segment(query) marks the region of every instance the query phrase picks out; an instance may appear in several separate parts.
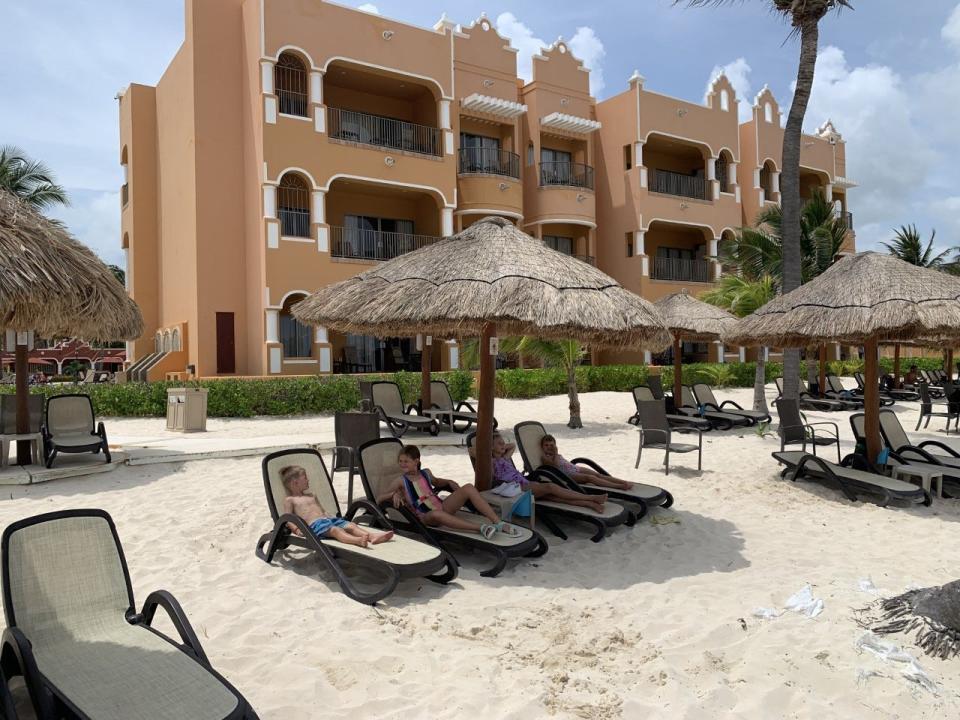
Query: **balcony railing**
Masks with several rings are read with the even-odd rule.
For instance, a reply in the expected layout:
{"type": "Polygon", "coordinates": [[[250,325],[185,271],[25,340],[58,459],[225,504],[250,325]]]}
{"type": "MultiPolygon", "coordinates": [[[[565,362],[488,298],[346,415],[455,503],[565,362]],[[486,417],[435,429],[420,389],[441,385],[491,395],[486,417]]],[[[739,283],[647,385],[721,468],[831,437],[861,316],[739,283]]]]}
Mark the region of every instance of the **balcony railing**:
{"type": "Polygon", "coordinates": [[[281,235],[287,237],[299,237],[308,238],[311,236],[310,229],[310,214],[308,209],[286,208],[281,207],[278,212],[281,228],[281,235]]]}
{"type": "Polygon", "coordinates": [[[483,174],[504,176],[519,179],[519,156],[515,153],[495,148],[472,148],[461,148],[459,154],[459,163],[458,172],[462,174],[483,174]]]}
{"type": "Polygon", "coordinates": [[[370,230],[332,226],[331,230],[332,242],[332,253],[333,257],[371,260],[388,260],[436,242],[440,238],[432,236],[370,230]]]}
{"type": "Polygon", "coordinates": [[[649,191],[677,196],[706,200],[706,180],[702,177],[687,175],[675,172],[650,168],[649,191]]]}
{"type": "Polygon", "coordinates": [[[540,162],[540,186],[564,186],[594,190],[594,168],[583,163],[560,162],[540,162]]]}
{"type": "Polygon", "coordinates": [[[433,156],[442,156],[442,133],[440,129],[375,115],[330,107],[328,111],[328,133],[330,137],[355,143],[433,156]]]}
{"type": "Polygon", "coordinates": [[[843,223],[847,230],[854,230],[853,216],[852,212],[841,212],[840,215],[841,222],[843,223]]]}
{"type": "Polygon", "coordinates": [[[655,257],[653,264],[652,279],[688,282],[711,282],[711,262],[704,260],[694,260],[674,258],[655,257]]]}

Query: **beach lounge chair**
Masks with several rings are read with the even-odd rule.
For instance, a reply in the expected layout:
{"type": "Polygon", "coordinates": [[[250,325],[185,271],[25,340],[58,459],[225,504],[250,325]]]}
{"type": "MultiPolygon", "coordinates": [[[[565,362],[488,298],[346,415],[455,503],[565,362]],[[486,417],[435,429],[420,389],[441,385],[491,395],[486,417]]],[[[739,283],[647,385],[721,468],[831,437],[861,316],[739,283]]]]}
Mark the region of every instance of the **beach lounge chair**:
{"type": "MultiPolygon", "coordinates": [[[[692,415],[674,414],[668,414],[666,416],[671,427],[695,427],[705,432],[712,429],[711,424],[706,420],[692,415]]],[[[651,388],[647,386],[639,386],[632,389],[632,397],[638,408],[638,402],[652,400],[663,399],[662,391],[659,398],[655,396],[651,388]]],[[[639,424],[639,409],[626,421],[630,424],[635,425],[639,424]]]]}
{"type": "MultiPolygon", "coordinates": [[[[649,507],[661,506],[668,509],[673,503],[673,497],[665,488],[635,482],[630,490],[622,490],[600,486],[588,482],[576,481],[568,477],[569,482],[574,482],[587,493],[605,494],[619,502],[627,502],[639,506],[641,510],[637,515],[638,519],[646,514],[649,507]]],[[[559,469],[542,463],[541,440],[547,433],[543,425],[536,421],[525,421],[514,426],[514,433],[519,451],[524,465],[524,473],[529,473],[538,470],[566,475],[559,469]]],[[[576,457],[570,463],[587,465],[602,475],[611,475],[594,461],[588,458],[576,457]]]]}
{"type": "Polygon", "coordinates": [[[936,376],[928,370],[919,370],[919,375],[923,381],[927,382],[931,397],[935,399],[944,398],[944,390],[936,376]]]}
{"type": "MultiPolygon", "coordinates": [[[[447,411],[436,416],[441,423],[446,423],[452,432],[463,433],[469,430],[471,426],[477,422],[477,411],[468,401],[462,401],[455,406],[445,381],[431,381],[430,385],[431,401],[431,408],[447,411]]],[[[495,417],[492,422],[495,429],[498,425],[495,417]]]]}
{"type": "MultiPolygon", "coordinates": [[[[821,398],[815,397],[809,393],[805,384],[802,379],[798,379],[798,392],[800,404],[800,408],[809,410],[828,411],[841,411],[845,410],[856,409],[857,405],[833,399],[821,398]]],[[[783,377],[777,377],[774,381],[778,391],[778,397],[782,397],[784,388],[783,377]]]]}
{"type": "Polygon", "coordinates": [[[892,500],[900,500],[910,502],[919,502],[926,506],[931,505],[932,499],[929,493],[918,486],[877,473],[829,462],[823,458],[798,450],[785,450],[772,453],[772,457],[785,466],[780,476],[795,481],[803,477],[829,481],[840,489],[844,496],[853,501],[859,500],[858,493],[877,495],[881,496],[880,506],[885,506],[892,500]]]}
{"type": "Polygon", "coordinates": [[[280,470],[289,465],[299,465],[306,470],[311,490],[326,511],[354,522],[362,519],[383,530],[393,529],[387,518],[374,503],[364,500],[354,501],[343,515],[325,465],[318,450],[304,448],[278,451],[267,455],[262,462],[262,474],[268,505],[274,526],[272,531],[261,536],[255,550],[257,557],[270,564],[275,554],[291,545],[313,551],[334,575],[342,591],[353,600],[372,605],[391,594],[402,579],[423,577],[444,585],[457,577],[458,569],[455,560],[441,548],[402,536],[395,536],[392,540],[364,548],[325,538],[317,538],[303,520],[293,514],[282,514],[283,504],[287,494],[281,480],[280,470]],[[361,590],[344,572],[341,563],[363,566],[384,576],[382,583],[372,590],[361,590]],[[299,528],[301,536],[294,535],[288,527],[287,522],[299,528]]]}
{"type": "Polygon", "coordinates": [[[946,432],[949,433],[950,422],[953,420],[958,431],[960,431],[960,405],[943,400],[934,401],[930,394],[928,383],[920,382],[919,389],[921,402],[918,420],[915,430],[919,430],[921,424],[925,419],[924,428],[928,426],[930,419],[934,417],[946,417],[946,432]],[[934,405],[941,409],[934,411],[934,405]]]}
{"type": "MultiPolygon", "coordinates": [[[[841,380],[835,375],[831,374],[826,374],[826,387],[823,394],[827,397],[832,399],[841,400],[851,405],[855,405],[860,409],[863,405],[863,397],[856,395],[853,391],[846,389],[843,385],[841,380]]],[[[880,403],[883,406],[883,397],[880,403]]]]}
{"type": "Polygon", "coordinates": [[[781,440],[781,451],[785,450],[786,445],[802,443],[802,450],[806,452],[807,444],[811,446],[814,456],[818,446],[825,446],[836,445],[838,464],[841,459],[840,454],[839,431],[837,424],[827,421],[808,423],[799,410],[799,406],[797,400],[780,398],[774,401],[779,415],[779,426],[778,430],[781,440]],[[834,430],[831,435],[828,428],[821,427],[818,431],[818,426],[832,426],[834,430]]]}
{"type": "MultiPolygon", "coordinates": [[[[429,543],[445,548],[453,544],[495,555],[495,564],[479,574],[485,577],[493,577],[501,572],[509,559],[523,557],[540,557],[547,552],[548,546],[544,538],[535,530],[515,525],[520,537],[510,537],[503,533],[498,533],[488,539],[479,534],[442,527],[428,526],[420,520],[416,513],[406,507],[396,509],[389,500],[379,505],[395,527],[418,534],[429,543]]],[[[386,438],[366,442],[359,450],[361,476],[367,499],[376,504],[377,498],[384,494],[402,474],[396,460],[403,445],[399,439],[386,438]]],[[[459,514],[471,519],[477,519],[477,514],[462,509],[459,514]]]]}
{"type": "Polygon", "coordinates": [[[138,612],[126,561],[113,520],[104,510],[62,510],[19,520],[6,528],[0,541],[4,609],[7,625],[2,642],[2,677],[23,676],[37,718],[95,718],[99,720],[252,719],[258,717],[241,694],[212,667],[182,608],[172,594],[161,589],[150,594],[138,612]],[[171,639],[153,626],[156,610],[164,609],[179,637],[171,639]]]}
{"type": "Polygon", "coordinates": [[[92,401],[89,396],[80,394],[54,395],[47,400],[45,422],[42,429],[45,463],[46,467],[51,468],[58,453],[80,453],[89,452],[96,454],[102,451],[108,464],[112,461],[103,421],[95,424],[95,419],[92,401]]]}
{"type": "MultiPolygon", "coordinates": [[[[554,501],[538,500],[535,502],[536,512],[536,520],[543,523],[554,535],[564,540],[568,539],[566,534],[556,523],[557,519],[575,520],[591,525],[595,531],[591,538],[591,542],[599,542],[604,539],[608,530],[619,525],[633,526],[636,521],[635,515],[622,506],[610,501],[605,503],[603,513],[586,508],[554,501]]],[[[538,471],[524,473],[530,482],[553,482],[583,493],[583,490],[574,484],[566,484],[561,476],[555,474],[551,475],[538,471]]],[[[466,442],[471,461],[475,465],[474,451],[476,432],[471,432],[466,437],[466,442]]],[[[481,493],[496,508],[500,499],[491,489],[481,493]]]]}
{"type": "Polygon", "coordinates": [[[411,405],[404,409],[402,397],[399,387],[396,383],[388,381],[377,381],[370,384],[370,390],[372,402],[375,409],[380,415],[381,421],[385,423],[395,437],[399,438],[410,428],[429,431],[431,435],[436,436],[439,432],[439,424],[435,419],[413,414],[415,406],[411,405]]]}
{"type": "Polygon", "coordinates": [[[337,471],[348,471],[348,490],[347,501],[348,507],[353,501],[354,475],[359,472],[359,447],[365,443],[380,438],[380,419],[378,414],[373,412],[335,412],[335,445],[332,451],[330,471],[331,479],[335,478],[337,471]]]}
{"type": "Polygon", "coordinates": [[[750,421],[750,425],[754,425],[760,422],[767,422],[772,419],[768,412],[745,409],[732,400],[718,401],[709,385],[702,383],[697,383],[692,388],[698,405],[707,410],[712,410],[741,416],[746,418],[750,421]]]}
{"type": "Polygon", "coordinates": [[[30,443],[31,455],[31,461],[39,464],[41,460],[43,408],[44,400],[41,395],[29,395],[28,400],[29,426],[26,434],[17,434],[16,396],[8,394],[0,395],[0,467],[7,466],[10,447],[12,443],[19,441],[26,441],[30,443]]]}
{"type": "Polygon", "coordinates": [[[700,407],[691,387],[684,385],[681,389],[681,406],[676,409],[678,413],[702,418],[708,421],[712,427],[721,430],[726,430],[736,426],[747,426],[752,423],[749,419],[741,415],[735,415],[731,413],[700,407]]]}
{"type": "MultiPolygon", "coordinates": [[[[881,397],[890,398],[895,401],[916,401],[920,399],[918,392],[912,390],[892,389],[882,388],[879,390],[881,397]]],[[[862,395],[866,386],[865,383],[863,373],[855,371],[854,376],[858,386],[857,392],[862,395]]]]}
{"type": "Polygon", "coordinates": [[[644,448],[660,449],[665,450],[664,464],[665,468],[665,474],[669,474],[669,465],[670,453],[686,453],[696,451],[698,455],[698,472],[702,472],[702,432],[694,428],[679,428],[671,429],[666,418],[664,400],[642,401],[638,406],[640,421],[638,429],[640,434],[638,453],[635,468],[639,467],[642,454],[644,448]],[[679,443],[673,442],[673,433],[684,434],[696,434],[698,438],[698,444],[679,443]]]}

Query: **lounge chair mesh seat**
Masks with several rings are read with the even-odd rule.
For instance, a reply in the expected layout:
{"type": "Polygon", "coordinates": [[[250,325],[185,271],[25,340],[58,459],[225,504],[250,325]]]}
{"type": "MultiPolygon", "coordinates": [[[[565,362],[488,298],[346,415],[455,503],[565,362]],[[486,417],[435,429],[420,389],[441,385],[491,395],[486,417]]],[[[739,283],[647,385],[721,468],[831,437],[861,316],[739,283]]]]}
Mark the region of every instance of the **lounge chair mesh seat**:
{"type": "MultiPolygon", "coordinates": [[[[477,423],[477,411],[468,401],[462,401],[455,406],[446,381],[430,381],[431,403],[432,408],[451,411],[438,416],[438,420],[443,423],[447,422],[452,417],[450,428],[453,432],[463,433],[469,430],[471,426],[477,423]],[[462,424],[458,425],[459,420],[462,424]]],[[[493,418],[493,428],[497,429],[498,425],[496,418],[493,418]]]]}
{"type": "MultiPolygon", "coordinates": [[[[30,686],[30,672],[25,675],[33,701],[67,709],[66,715],[101,720],[173,720],[213,718],[256,718],[243,697],[211,668],[184,616],[180,617],[186,628],[184,649],[149,627],[155,609],[154,598],[162,594],[182,614],[174,599],[162,591],[147,598],[142,615],[136,613],[126,563],[111,519],[104,511],[84,510],[52,513],[12,524],[2,535],[4,606],[9,627],[4,636],[4,666],[7,670],[14,661],[17,636],[29,645],[42,683],[52,692],[30,686]]],[[[38,707],[39,717],[62,717],[59,708],[49,715],[38,707]]]]}
{"type": "Polygon", "coordinates": [[[706,408],[741,416],[747,418],[752,425],[761,422],[771,421],[771,417],[768,412],[745,409],[732,400],[718,401],[709,385],[702,383],[698,383],[693,386],[693,392],[698,404],[706,408]]]}
{"type": "MultiPolygon", "coordinates": [[[[588,493],[605,494],[616,500],[634,503],[642,508],[637,518],[645,516],[648,507],[662,506],[669,507],[673,504],[673,497],[668,491],[660,487],[636,482],[630,490],[621,490],[573,480],[568,477],[569,482],[575,482],[588,493]]],[[[525,472],[529,473],[536,470],[564,474],[558,469],[543,464],[540,441],[547,434],[542,424],[536,421],[525,421],[514,426],[514,433],[523,462],[525,472]]],[[[588,465],[601,474],[610,476],[602,467],[588,458],[577,457],[570,460],[571,463],[588,465]]]]}
{"type": "Polygon", "coordinates": [[[410,428],[429,431],[433,435],[437,435],[439,431],[439,423],[431,418],[412,414],[413,406],[404,407],[401,393],[399,387],[396,383],[388,381],[378,381],[370,384],[370,391],[373,405],[395,437],[400,437],[410,428]]]}
{"type": "Polygon", "coordinates": [[[746,426],[752,424],[751,420],[745,416],[704,408],[702,413],[691,386],[683,385],[681,389],[681,407],[677,408],[678,412],[704,418],[713,426],[719,429],[729,429],[735,426],[746,426]]]}
{"type": "MultiPolygon", "coordinates": [[[[503,533],[497,533],[488,539],[479,534],[438,526],[426,526],[409,508],[397,509],[388,501],[380,505],[383,511],[395,526],[418,533],[428,541],[436,544],[453,543],[492,553],[496,558],[495,565],[479,573],[486,577],[495,576],[501,572],[509,558],[542,556],[549,546],[539,533],[519,525],[513,525],[520,533],[520,537],[511,537],[503,533]]],[[[398,439],[386,438],[365,443],[360,450],[361,476],[368,501],[376,503],[376,498],[384,494],[401,474],[397,461],[398,455],[403,446],[398,439]]],[[[458,514],[472,521],[483,520],[482,516],[462,509],[458,514]]]]}
{"type": "MultiPolygon", "coordinates": [[[[713,428],[707,420],[690,415],[668,413],[666,416],[668,421],[672,427],[695,427],[704,431],[708,431],[713,428]]],[[[635,405],[639,407],[638,402],[663,399],[662,391],[658,397],[650,386],[639,386],[632,389],[632,395],[635,405]]],[[[626,421],[630,424],[635,425],[639,424],[639,409],[626,421]]]]}
{"type": "Polygon", "coordinates": [[[103,452],[107,463],[111,462],[111,457],[104,424],[95,422],[92,400],[87,395],[71,394],[50,397],[47,402],[45,423],[42,429],[46,467],[51,467],[58,453],[103,452]]]}
{"type": "Polygon", "coordinates": [[[837,461],[840,462],[839,428],[836,423],[825,421],[810,423],[806,422],[800,412],[798,401],[781,397],[774,401],[779,415],[779,422],[778,433],[781,439],[781,451],[785,450],[785,445],[801,443],[804,453],[808,444],[812,446],[813,455],[817,455],[817,446],[825,446],[836,445],[837,461]],[[833,433],[829,433],[829,428],[823,426],[833,426],[833,433]]]}
{"type": "Polygon", "coordinates": [[[702,470],[702,432],[694,428],[679,428],[671,429],[666,419],[665,406],[664,400],[642,401],[638,407],[640,418],[638,429],[640,433],[638,451],[635,468],[639,467],[643,450],[647,448],[665,450],[664,462],[665,474],[669,474],[669,461],[671,452],[683,454],[696,451],[698,455],[698,472],[702,470]],[[698,444],[672,442],[673,433],[684,434],[697,434],[698,444]]]}
{"type": "MultiPolygon", "coordinates": [[[[933,462],[953,468],[960,472],[960,453],[954,448],[949,445],[938,440],[925,440],[918,443],[912,442],[900,422],[899,418],[894,411],[888,409],[880,410],[879,421],[882,438],[887,447],[899,454],[906,454],[904,459],[912,464],[916,464],[915,460],[908,457],[918,456],[933,462]]],[[[856,427],[860,429],[860,435],[863,435],[864,420],[862,415],[851,416],[851,422],[856,423],[856,427]]]]}
{"type": "Polygon", "coordinates": [[[266,456],[261,464],[268,504],[274,523],[274,530],[261,536],[256,547],[256,555],[270,564],[276,552],[291,545],[314,551],[335,575],[343,592],[353,599],[371,605],[391,594],[401,579],[413,577],[425,577],[438,583],[448,583],[458,575],[455,561],[441,548],[401,536],[395,536],[393,540],[363,548],[327,538],[320,540],[298,516],[281,514],[287,494],[280,477],[281,469],[291,464],[304,467],[310,482],[310,490],[327,513],[353,521],[368,519],[382,530],[393,529],[386,517],[375,505],[365,500],[355,501],[343,515],[325,465],[318,451],[304,448],[279,451],[266,456]],[[344,572],[340,560],[374,569],[385,576],[382,585],[370,591],[359,589],[344,572]],[[298,526],[303,536],[293,535],[287,527],[288,521],[298,526]],[[370,517],[354,517],[361,511],[370,517]]]}

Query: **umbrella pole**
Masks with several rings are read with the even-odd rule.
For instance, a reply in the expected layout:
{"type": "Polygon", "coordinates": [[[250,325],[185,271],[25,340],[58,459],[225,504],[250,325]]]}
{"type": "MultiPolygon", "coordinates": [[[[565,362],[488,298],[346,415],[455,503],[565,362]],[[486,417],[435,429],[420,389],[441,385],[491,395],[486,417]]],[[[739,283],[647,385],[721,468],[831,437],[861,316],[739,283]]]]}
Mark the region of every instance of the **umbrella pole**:
{"type": "Polygon", "coordinates": [[[826,345],[822,343],[819,347],[819,375],[818,380],[821,397],[825,394],[826,384],[826,345]]]}
{"type": "Polygon", "coordinates": [[[867,457],[870,462],[875,462],[880,452],[879,401],[878,342],[875,337],[867,340],[864,344],[865,372],[864,405],[864,428],[867,446],[867,457]]]}
{"type": "MultiPolygon", "coordinates": [[[[15,381],[16,401],[16,429],[18,434],[29,434],[29,410],[28,345],[17,343],[15,347],[15,371],[16,377],[15,381]]],[[[30,464],[32,457],[30,441],[17,441],[17,463],[22,466],[30,464]]]]}
{"type": "Polygon", "coordinates": [[[424,413],[431,408],[432,404],[431,395],[431,371],[432,347],[429,336],[423,335],[421,337],[421,413],[424,413]]]}
{"type": "Polygon", "coordinates": [[[894,346],[894,357],[893,374],[894,388],[900,388],[900,344],[896,343],[894,346]]]}
{"type": "Polygon", "coordinates": [[[675,408],[680,408],[682,404],[682,385],[681,340],[680,334],[674,334],[673,354],[674,376],[674,382],[673,395],[675,408]]]}
{"type": "Polygon", "coordinates": [[[478,393],[478,411],[476,441],[475,487],[481,491],[488,489],[492,478],[492,443],[495,375],[494,358],[490,350],[491,340],[495,337],[496,325],[488,322],[483,325],[480,338],[480,377],[478,393]]]}

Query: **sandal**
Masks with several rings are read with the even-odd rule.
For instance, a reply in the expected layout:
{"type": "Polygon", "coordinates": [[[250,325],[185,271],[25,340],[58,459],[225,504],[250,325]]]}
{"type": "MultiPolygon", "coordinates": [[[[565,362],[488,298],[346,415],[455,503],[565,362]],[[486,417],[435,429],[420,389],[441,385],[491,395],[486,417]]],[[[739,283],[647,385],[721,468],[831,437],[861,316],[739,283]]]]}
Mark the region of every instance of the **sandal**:
{"type": "Polygon", "coordinates": [[[480,525],[480,533],[483,538],[489,540],[497,533],[497,527],[493,524],[486,523],[480,525]]]}
{"type": "Polygon", "coordinates": [[[500,521],[495,526],[498,531],[510,538],[518,538],[522,536],[522,531],[514,525],[500,521]]]}

